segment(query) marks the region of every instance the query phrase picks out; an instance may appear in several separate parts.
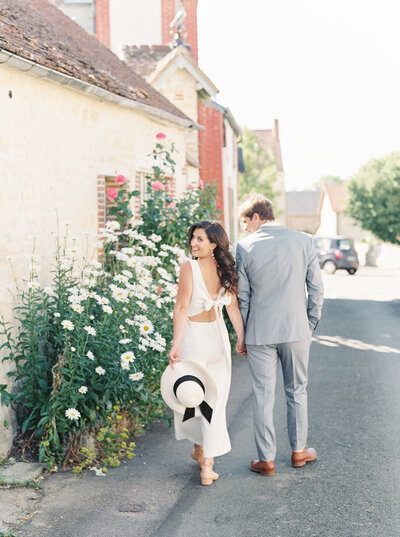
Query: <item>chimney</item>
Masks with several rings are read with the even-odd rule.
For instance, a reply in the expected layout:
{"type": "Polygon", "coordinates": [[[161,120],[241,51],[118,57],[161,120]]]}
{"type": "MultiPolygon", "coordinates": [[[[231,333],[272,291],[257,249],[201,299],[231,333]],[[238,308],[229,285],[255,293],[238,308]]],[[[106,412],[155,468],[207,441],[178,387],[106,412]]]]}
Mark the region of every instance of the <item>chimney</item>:
{"type": "MultiPolygon", "coordinates": [[[[198,0],[182,0],[182,3],[187,15],[184,22],[185,32],[185,44],[190,46],[191,52],[197,63],[198,59],[198,51],[197,28],[197,10],[198,0]]],[[[167,45],[173,42],[173,32],[169,26],[171,22],[174,18],[181,2],[177,0],[161,0],[162,26],[162,44],[167,45]]]]}
{"type": "Polygon", "coordinates": [[[276,139],[279,139],[279,123],[278,119],[275,119],[275,126],[274,128],[275,132],[274,134],[276,139]]]}
{"type": "Polygon", "coordinates": [[[95,0],[95,33],[98,40],[103,44],[108,47],[110,47],[110,17],[109,0],[95,0]]]}

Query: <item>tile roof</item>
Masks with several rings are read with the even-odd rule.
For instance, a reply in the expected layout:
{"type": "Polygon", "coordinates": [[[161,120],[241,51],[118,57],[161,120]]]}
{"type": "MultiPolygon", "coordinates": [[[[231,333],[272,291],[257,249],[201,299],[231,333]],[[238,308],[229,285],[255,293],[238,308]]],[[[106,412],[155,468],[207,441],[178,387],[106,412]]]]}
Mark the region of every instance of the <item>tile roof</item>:
{"type": "Polygon", "coordinates": [[[287,216],[297,216],[316,215],[320,214],[321,204],[321,198],[322,194],[321,191],[295,191],[291,192],[286,192],[287,216]]]}
{"type": "Polygon", "coordinates": [[[348,192],[346,184],[334,183],[326,183],[324,186],[324,191],[327,195],[331,203],[333,209],[336,213],[340,213],[345,211],[347,204],[348,192]]]}
{"type": "Polygon", "coordinates": [[[136,72],[145,78],[151,74],[155,70],[156,66],[161,59],[170,53],[172,49],[169,45],[151,45],[153,46],[145,45],[140,46],[132,45],[126,45],[123,49],[123,60],[136,72]]]}
{"type": "Polygon", "coordinates": [[[88,34],[75,22],[46,0],[0,0],[0,49],[60,73],[90,84],[126,98],[171,114],[181,119],[190,121],[190,119],[109,50],[94,37],[88,34]]]}

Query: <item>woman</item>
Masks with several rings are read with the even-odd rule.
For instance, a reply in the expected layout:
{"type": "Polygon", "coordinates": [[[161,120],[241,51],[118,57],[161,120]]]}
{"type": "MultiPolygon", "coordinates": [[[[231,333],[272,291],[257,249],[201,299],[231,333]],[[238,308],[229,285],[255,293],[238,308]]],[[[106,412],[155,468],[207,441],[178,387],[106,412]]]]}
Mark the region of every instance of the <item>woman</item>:
{"type": "Polygon", "coordinates": [[[184,420],[175,414],[175,431],[177,440],[188,439],[194,443],[192,455],[201,469],[201,483],[208,486],[219,477],[213,470],[214,457],[227,453],[231,448],[226,422],[225,410],[229,392],[231,375],[231,361],[229,337],[222,315],[222,308],[226,304],[227,312],[237,335],[236,351],[245,355],[244,328],[236,297],[238,281],[233,258],[229,250],[229,241],[226,233],[221,225],[214,221],[201,221],[191,226],[188,234],[189,246],[194,259],[183,264],[180,271],[178,291],[174,311],[174,327],[173,344],[168,356],[171,368],[178,362],[191,361],[202,367],[213,380],[217,388],[217,397],[210,422],[203,415],[184,420]]]}

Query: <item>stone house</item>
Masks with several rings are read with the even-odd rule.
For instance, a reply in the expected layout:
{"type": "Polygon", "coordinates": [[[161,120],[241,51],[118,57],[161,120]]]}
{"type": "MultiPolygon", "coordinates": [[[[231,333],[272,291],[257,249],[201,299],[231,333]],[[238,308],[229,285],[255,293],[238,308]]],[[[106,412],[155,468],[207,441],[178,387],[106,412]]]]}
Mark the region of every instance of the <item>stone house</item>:
{"type": "Polygon", "coordinates": [[[218,90],[198,65],[197,6],[199,0],[80,0],[79,5],[69,0],[51,0],[61,9],[70,16],[75,18],[86,30],[96,34],[99,40],[108,46],[159,91],[199,125],[200,130],[187,134],[188,146],[186,161],[188,179],[196,184],[199,178],[206,182],[215,183],[218,187],[217,205],[222,211],[222,221],[233,243],[237,241],[238,141],[241,131],[230,110],[215,102],[218,90]]]}
{"type": "MultiPolygon", "coordinates": [[[[5,257],[12,254],[16,278],[21,281],[28,276],[28,259],[35,241],[35,254],[40,255],[42,268],[39,281],[47,286],[54,252],[54,233],[58,221],[72,235],[76,235],[78,248],[96,250],[98,233],[104,225],[106,206],[105,189],[117,172],[126,175],[130,186],[135,188],[143,184],[145,174],[152,170],[148,155],[154,146],[156,133],[163,131],[177,146],[176,190],[180,192],[187,184],[186,146],[187,132],[195,128],[192,120],[125,64],[107,48],[46,0],[1,0],[0,19],[0,148],[0,220],[2,232],[0,239],[0,311],[6,319],[12,319],[12,300],[6,288],[13,288],[13,277],[5,257]]],[[[4,454],[10,446],[12,435],[11,427],[4,428],[4,420],[11,421],[10,410],[0,404],[0,453],[4,454]]],[[[6,380],[6,364],[0,363],[0,384],[6,380]]]]}

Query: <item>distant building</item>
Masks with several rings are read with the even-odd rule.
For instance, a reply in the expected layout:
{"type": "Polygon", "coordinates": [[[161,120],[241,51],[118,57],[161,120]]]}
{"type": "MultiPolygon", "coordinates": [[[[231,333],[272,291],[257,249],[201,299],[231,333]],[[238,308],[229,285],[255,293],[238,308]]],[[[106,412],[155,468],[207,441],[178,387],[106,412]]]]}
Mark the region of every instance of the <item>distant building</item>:
{"type": "Polygon", "coordinates": [[[275,189],[279,194],[274,201],[278,218],[282,224],[285,224],[286,218],[287,204],[285,194],[285,178],[279,133],[279,124],[278,119],[275,119],[274,129],[251,130],[250,132],[256,135],[259,141],[259,144],[266,150],[271,152],[275,160],[278,172],[277,175],[277,182],[275,186],[275,189]]]}
{"type": "Polygon", "coordinates": [[[315,234],[320,226],[321,220],[321,209],[323,197],[323,193],[320,191],[313,191],[300,191],[286,192],[287,213],[286,214],[286,225],[292,229],[312,234],[315,234]]]}

